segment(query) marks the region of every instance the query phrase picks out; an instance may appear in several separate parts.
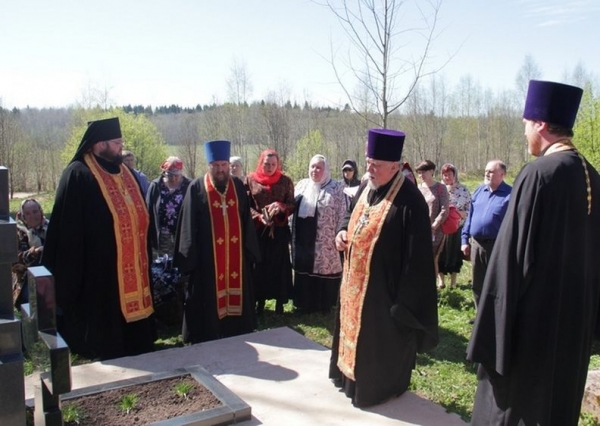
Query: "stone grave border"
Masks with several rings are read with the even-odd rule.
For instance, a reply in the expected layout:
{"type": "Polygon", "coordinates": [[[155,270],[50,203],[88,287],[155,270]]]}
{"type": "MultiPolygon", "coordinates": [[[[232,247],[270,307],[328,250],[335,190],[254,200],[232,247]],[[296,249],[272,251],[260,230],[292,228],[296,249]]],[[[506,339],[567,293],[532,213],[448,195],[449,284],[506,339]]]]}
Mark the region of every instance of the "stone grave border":
{"type": "MultiPolygon", "coordinates": [[[[189,375],[210,391],[221,402],[222,406],[187,415],[152,423],[156,426],[203,426],[226,425],[251,419],[251,407],[229,389],[210,374],[202,366],[191,366],[173,370],[168,372],[157,373],[81,388],[62,395],[60,402],[64,403],[73,398],[99,393],[110,390],[177,377],[189,375]]],[[[32,407],[35,403],[34,397],[25,401],[27,406],[32,407]]]]}

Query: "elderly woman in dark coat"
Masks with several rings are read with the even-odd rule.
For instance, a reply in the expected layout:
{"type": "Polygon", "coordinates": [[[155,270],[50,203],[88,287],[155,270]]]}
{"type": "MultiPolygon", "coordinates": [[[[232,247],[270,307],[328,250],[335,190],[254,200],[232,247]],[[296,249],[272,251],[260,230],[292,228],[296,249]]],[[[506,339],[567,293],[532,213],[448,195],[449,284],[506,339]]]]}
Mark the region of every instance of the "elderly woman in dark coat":
{"type": "Polygon", "coordinates": [[[342,262],[335,245],[335,237],[346,211],[342,183],[332,179],[326,157],[317,154],[310,161],[308,172],[309,177],[298,182],[295,188],[295,194],[297,205],[296,213],[292,216],[292,260],[294,272],[294,306],[303,312],[327,312],[336,304],[342,273],[342,262]]]}
{"type": "Polygon", "coordinates": [[[173,259],[175,244],[175,239],[177,223],[183,201],[191,180],[183,175],[183,163],[178,157],[170,156],[161,165],[161,176],[151,182],[146,198],[150,216],[151,229],[149,233],[154,257],[158,257],[166,255],[173,259]]]}
{"type": "Polygon", "coordinates": [[[28,302],[28,291],[26,279],[27,266],[39,266],[43,252],[49,220],[44,217],[42,206],[34,198],[27,198],[21,204],[16,216],[17,227],[18,249],[17,255],[18,261],[12,266],[13,280],[13,302],[18,309],[21,304],[28,302]]]}

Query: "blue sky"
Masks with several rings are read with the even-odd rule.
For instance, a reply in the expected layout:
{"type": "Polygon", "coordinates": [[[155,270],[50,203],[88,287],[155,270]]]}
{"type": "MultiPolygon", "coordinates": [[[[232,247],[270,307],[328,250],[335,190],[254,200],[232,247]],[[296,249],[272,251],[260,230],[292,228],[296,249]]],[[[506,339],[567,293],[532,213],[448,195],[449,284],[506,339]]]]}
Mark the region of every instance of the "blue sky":
{"type": "MultiPolygon", "coordinates": [[[[301,0],[108,0],[94,2],[85,0],[27,0],[4,2],[0,16],[0,97],[3,107],[62,107],[79,101],[87,88],[106,89],[111,100],[118,104],[166,105],[191,106],[227,100],[226,82],[234,62],[244,63],[254,89],[251,100],[264,99],[270,91],[286,91],[293,100],[321,105],[343,105],[346,101],[328,61],[331,50],[344,51],[346,39],[334,15],[315,1],[301,0]]],[[[435,42],[431,65],[436,67],[455,55],[441,73],[450,85],[456,85],[462,76],[470,75],[484,87],[495,91],[514,88],[515,77],[527,54],[531,55],[541,70],[543,79],[560,80],[580,62],[595,76],[600,75],[600,0],[444,0],[438,26],[444,30],[435,42]]],[[[402,22],[412,23],[414,18],[407,9],[402,22]]]]}

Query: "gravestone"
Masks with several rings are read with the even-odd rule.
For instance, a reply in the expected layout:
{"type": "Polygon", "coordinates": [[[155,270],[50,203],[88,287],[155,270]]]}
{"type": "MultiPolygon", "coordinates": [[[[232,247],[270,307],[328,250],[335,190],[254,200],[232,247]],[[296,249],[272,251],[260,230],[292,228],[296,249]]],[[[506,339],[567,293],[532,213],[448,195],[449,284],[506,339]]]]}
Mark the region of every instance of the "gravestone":
{"type": "Polygon", "coordinates": [[[21,426],[25,424],[25,403],[23,357],[21,339],[21,324],[14,316],[12,293],[12,278],[11,271],[12,263],[17,260],[17,249],[16,224],[9,214],[8,169],[0,165],[0,425],[7,426],[21,426]]]}
{"type": "Polygon", "coordinates": [[[70,364],[70,353],[67,345],[56,329],[56,304],[54,282],[53,277],[44,266],[28,267],[27,275],[29,291],[29,303],[22,306],[23,323],[26,325],[24,335],[37,335],[37,339],[29,338],[25,340],[38,340],[42,342],[44,350],[48,355],[50,363],[50,370],[40,374],[40,384],[35,393],[35,409],[34,418],[36,426],[62,426],[63,424],[60,395],[70,391],[72,386],[70,364]]]}

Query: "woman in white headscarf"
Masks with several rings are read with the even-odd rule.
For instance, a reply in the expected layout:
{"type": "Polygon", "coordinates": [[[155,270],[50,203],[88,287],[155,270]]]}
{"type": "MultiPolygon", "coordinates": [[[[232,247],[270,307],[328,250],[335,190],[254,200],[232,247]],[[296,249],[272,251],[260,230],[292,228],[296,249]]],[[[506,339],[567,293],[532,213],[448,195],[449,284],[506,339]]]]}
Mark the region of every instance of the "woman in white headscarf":
{"type": "Polygon", "coordinates": [[[298,182],[295,188],[295,197],[297,204],[297,209],[291,220],[292,226],[292,260],[294,272],[294,306],[302,312],[327,312],[336,304],[342,272],[342,265],[339,253],[335,247],[335,235],[346,211],[346,207],[342,183],[331,178],[329,166],[325,157],[321,155],[315,155],[310,162],[308,171],[309,177],[298,182]]]}

